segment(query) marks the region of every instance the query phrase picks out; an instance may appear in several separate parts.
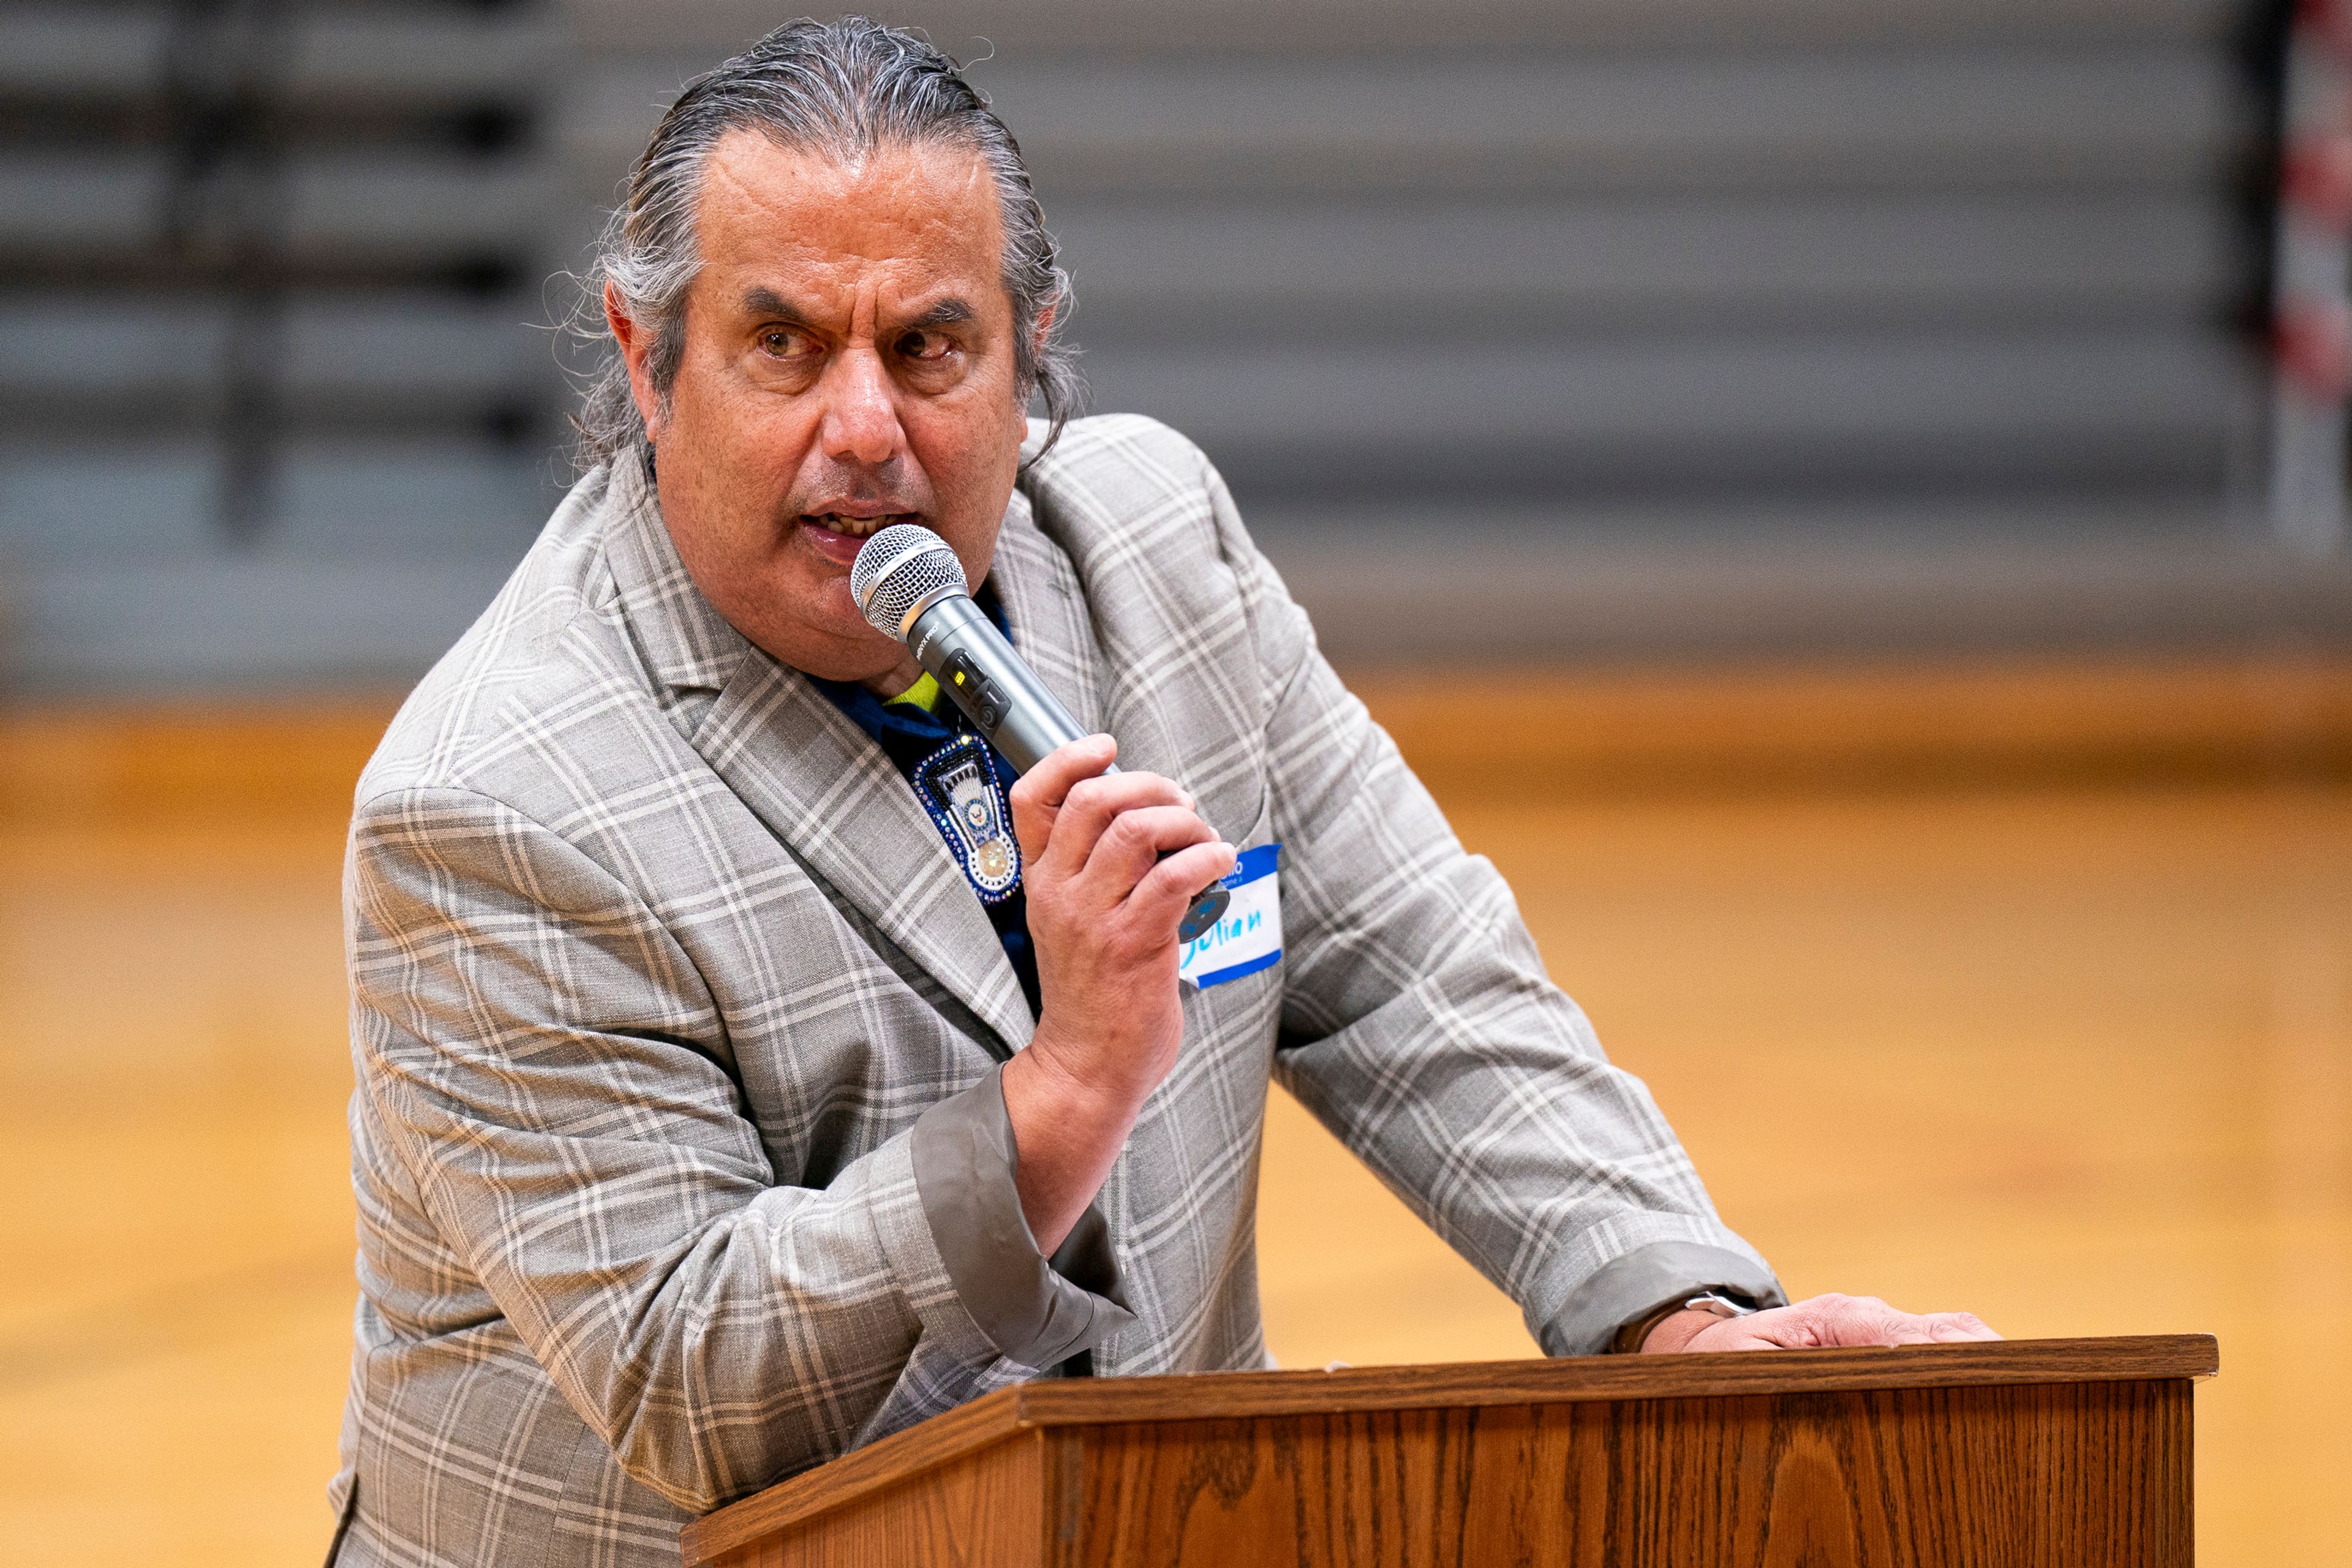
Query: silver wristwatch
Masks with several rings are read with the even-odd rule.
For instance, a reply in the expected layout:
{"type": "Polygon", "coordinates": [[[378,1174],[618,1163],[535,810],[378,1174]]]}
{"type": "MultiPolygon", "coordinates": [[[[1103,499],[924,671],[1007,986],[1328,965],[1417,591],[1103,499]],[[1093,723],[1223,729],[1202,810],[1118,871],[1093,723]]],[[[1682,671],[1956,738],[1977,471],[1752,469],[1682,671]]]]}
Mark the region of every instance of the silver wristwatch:
{"type": "Polygon", "coordinates": [[[1759,1309],[1753,1304],[1738,1300],[1717,1291],[1710,1289],[1695,1295],[1683,1301],[1679,1310],[1703,1311],[1720,1319],[1732,1319],[1754,1314],[1759,1309]]]}
{"type": "Polygon", "coordinates": [[[1710,1288],[1678,1300],[1671,1300],[1619,1329],[1609,1348],[1613,1354],[1638,1352],[1651,1331],[1665,1319],[1684,1310],[1704,1311],[1722,1320],[1751,1315],[1759,1310],[1756,1305],[1710,1288]]]}

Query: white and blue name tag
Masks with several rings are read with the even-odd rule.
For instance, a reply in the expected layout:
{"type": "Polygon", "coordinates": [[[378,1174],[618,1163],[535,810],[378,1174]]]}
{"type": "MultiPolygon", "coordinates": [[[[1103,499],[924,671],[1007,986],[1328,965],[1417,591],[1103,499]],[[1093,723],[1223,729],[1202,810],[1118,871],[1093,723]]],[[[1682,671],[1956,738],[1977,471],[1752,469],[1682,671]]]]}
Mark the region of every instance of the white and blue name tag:
{"type": "Polygon", "coordinates": [[[1183,947],[1180,958],[1179,979],[1203,988],[1235,980],[1270,967],[1281,959],[1282,937],[1277,874],[1281,845],[1273,843],[1243,851],[1234,870],[1223,880],[1231,894],[1228,908],[1214,927],[1183,947]]]}

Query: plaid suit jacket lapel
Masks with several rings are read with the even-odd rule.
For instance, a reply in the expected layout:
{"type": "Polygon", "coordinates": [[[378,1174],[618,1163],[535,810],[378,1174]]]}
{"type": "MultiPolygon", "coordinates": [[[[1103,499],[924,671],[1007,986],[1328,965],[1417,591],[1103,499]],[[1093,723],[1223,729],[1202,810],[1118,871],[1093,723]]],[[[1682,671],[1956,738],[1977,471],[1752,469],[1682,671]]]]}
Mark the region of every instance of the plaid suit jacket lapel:
{"type": "Polygon", "coordinates": [[[1107,729],[1104,696],[1098,679],[1104,663],[1079,580],[1067,555],[1035,525],[1029,499],[1016,490],[1008,507],[991,568],[991,577],[1003,604],[1015,647],[1088,733],[1107,729]]]}
{"type": "Polygon", "coordinates": [[[634,635],[653,675],[677,689],[701,685],[708,711],[690,728],[689,742],[728,787],[840,898],[849,900],[882,932],[1016,1050],[1028,1042],[1034,1022],[988,917],[915,795],[879,747],[798,673],[747,642],[694,587],[644,486],[616,486],[608,555],[634,635]]]}

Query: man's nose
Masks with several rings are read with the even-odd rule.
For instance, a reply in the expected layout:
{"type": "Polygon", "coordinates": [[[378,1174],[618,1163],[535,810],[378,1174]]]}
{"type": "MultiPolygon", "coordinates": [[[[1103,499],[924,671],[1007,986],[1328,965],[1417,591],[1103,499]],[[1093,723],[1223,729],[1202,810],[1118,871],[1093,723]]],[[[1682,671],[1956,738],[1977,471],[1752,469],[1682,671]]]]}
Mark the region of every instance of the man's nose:
{"type": "Polygon", "coordinates": [[[892,384],[877,353],[860,344],[841,354],[829,370],[830,387],[822,437],[826,457],[869,467],[881,465],[899,455],[904,437],[897,414],[892,384]]]}

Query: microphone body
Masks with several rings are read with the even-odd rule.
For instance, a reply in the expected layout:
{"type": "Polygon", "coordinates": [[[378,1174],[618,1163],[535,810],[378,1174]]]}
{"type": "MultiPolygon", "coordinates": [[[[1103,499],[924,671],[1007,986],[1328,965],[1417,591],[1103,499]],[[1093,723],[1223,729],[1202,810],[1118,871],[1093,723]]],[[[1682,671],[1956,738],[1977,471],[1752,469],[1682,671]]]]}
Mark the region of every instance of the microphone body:
{"type": "Polygon", "coordinates": [[[961,593],[944,596],[917,616],[907,640],[910,651],[982,733],[1021,773],[1026,773],[1055,750],[1086,734],[1062,703],[1046,689],[973,599],[961,593]]]}
{"type": "MultiPolygon", "coordinates": [[[[903,642],[990,744],[1024,774],[1054,751],[1087,734],[971,596],[958,558],[940,536],[918,525],[897,523],[876,532],[860,550],[850,576],[853,596],[870,625],[903,642]]],[[[1190,943],[1210,930],[1229,906],[1230,891],[1217,881],[1197,894],[1179,927],[1180,940],[1190,943]]]]}

